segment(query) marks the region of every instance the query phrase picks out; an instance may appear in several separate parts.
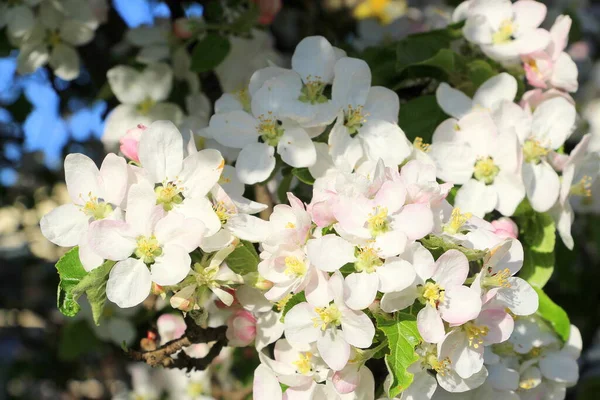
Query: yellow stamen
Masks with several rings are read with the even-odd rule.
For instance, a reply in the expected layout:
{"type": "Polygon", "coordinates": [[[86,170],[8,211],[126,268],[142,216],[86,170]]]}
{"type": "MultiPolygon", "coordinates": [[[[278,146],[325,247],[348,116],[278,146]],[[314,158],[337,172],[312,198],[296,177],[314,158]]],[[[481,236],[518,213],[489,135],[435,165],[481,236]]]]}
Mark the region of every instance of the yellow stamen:
{"type": "Polygon", "coordinates": [[[324,103],[328,101],[327,97],[323,94],[326,84],[322,80],[321,76],[308,76],[299,96],[298,100],[305,103],[316,104],[320,104],[324,103]]]}
{"type": "Polygon", "coordinates": [[[330,325],[336,327],[341,325],[341,313],[338,308],[334,303],[328,306],[321,308],[316,308],[314,309],[318,316],[318,317],[313,318],[314,327],[320,327],[322,331],[326,330],[330,325]]]}
{"type": "Polygon", "coordinates": [[[464,325],[464,329],[467,335],[468,341],[470,346],[476,349],[483,345],[484,340],[483,339],[489,332],[489,328],[485,326],[478,326],[473,323],[469,322],[464,325]]]}
{"type": "Polygon", "coordinates": [[[296,257],[292,256],[286,256],[285,259],[285,263],[286,269],[283,271],[286,275],[294,277],[301,277],[305,275],[307,271],[307,268],[305,263],[301,261],[296,257]]]}
{"type": "Polygon", "coordinates": [[[500,168],[496,165],[491,157],[484,157],[477,160],[475,164],[474,171],[474,177],[478,180],[486,184],[490,184],[494,182],[495,177],[499,174],[500,168]]]}
{"type": "Polygon", "coordinates": [[[137,105],[137,109],[140,114],[143,115],[148,115],[153,107],[156,103],[156,101],[149,97],[146,98],[146,99],[137,105]]]}
{"type": "Polygon", "coordinates": [[[156,205],[162,205],[165,211],[169,211],[173,209],[175,205],[181,204],[183,202],[184,198],[182,194],[183,188],[179,186],[176,182],[168,182],[160,185],[155,188],[156,200],[156,205]]]}
{"type": "Polygon", "coordinates": [[[420,137],[416,137],[413,143],[413,145],[416,149],[426,153],[429,152],[430,148],[430,144],[428,144],[424,143],[422,138],[420,137]]]}
{"type": "Polygon", "coordinates": [[[529,139],[524,142],[523,148],[523,153],[525,162],[532,163],[539,163],[542,157],[546,156],[550,150],[546,148],[541,144],[539,140],[533,139],[529,139]]]}
{"type": "Polygon", "coordinates": [[[571,186],[570,190],[570,194],[585,197],[591,197],[592,178],[586,175],[581,178],[579,182],[571,186]]]}
{"type": "Polygon", "coordinates": [[[429,353],[426,357],[426,363],[441,376],[445,376],[445,374],[450,370],[451,360],[447,357],[441,360],[439,360],[435,354],[429,353]]]}
{"type": "Polygon", "coordinates": [[[260,122],[257,128],[258,133],[262,138],[265,143],[271,146],[276,146],[279,142],[279,140],[284,133],[284,129],[280,125],[276,118],[275,118],[270,111],[267,116],[261,114],[258,118],[260,122]]]}
{"type": "Polygon", "coordinates": [[[134,253],[137,257],[145,263],[150,264],[154,262],[155,258],[162,254],[162,250],[158,241],[155,236],[145,237],[147,236],[139,236],[137,239],[135,252],[134,253]]]}
{"type": "MultiPolygon", "coordinates": [[[[507,279],[511,277],[511,272],[507,267],[493,275],[489,276],[485,276],[482,280],[482,286],[489,287],[497,287],[510,288],[511,286],[507,279]]],[[[481,272],[484,273],[486,272],[481,272]]]]}
{"type": "Polygon", "coordinates": [[[389,230],[388,215],[388,210],[384,207],[379,208],[373,210],[375,211],[369,215],[367,222],[368,227],[372,236],[377,236],[386,232],[389,230]]]}
{"type": "Polygon", "coordinates": [[[312,367],[311,363],[312,353],[308,352],[304,352],[306,353],[300,353],[297,361],[292,362],[297,368],[297,372],[301,374],[306,375],[312,371],[312,367]]]}
{"type": "Polygon", "coordinates": [[[355,108],[349,104],[344,112],[344,124],[348,130],[351,135],[357,133],[359,128],[366,122],[368,114],[363,114],[363,106],[358,106],[355,108]]]}
{"type": "Polygon", "coordinates": [[[466,213],[462,214],[459,207],[453,209],[450,220],[444,225],[443,230],[445,233],[452,234],[456,234],[460,232],[464,224],[472,217],[472,213],[466,213]]]}
{"type": "Polygon", "coordinates": [[[356,258],[355,264],[355,269],[359,272],[365,271],[371,273],[375,271],[377,267],[383,265],[383,261],[379,257],[374,249],[369,247],[359,249],[358,254],[356,258]]]}
{"type": "Polygon", "coordinates": [[[515,30],[515,25],[512,20],[507,19],[502,22],[498,31],[493,34],[492,39],[493,44],[506,44],[512,40],[512,36],[515,30]]]}
{"type": "Polygon", "coordinates": [[[438,304],[444,300],[445,296],[445,292],[443,288],[439,284],[431,282],[426,282],[425,285],[420,285],[419,290],[422,303],[428,303],[435,308],[437,308],[438,304]]]}
{"type": "Polygon", "coordinates": [[[282,311],[285,307],[288,302],[292,297],[293,296],[290,292],[289,294],[282,298],[282,299],[275,303],[276,308],[280,311],[282,311]]]}
{"type": "Polygon", "coordinates": [[[227,207],[223,201],[220,201],[213,205],[213,209],[218,217],[220,219],[221,223],[225,223],[229,219],[232,214],[232,213],[227,207]]]}

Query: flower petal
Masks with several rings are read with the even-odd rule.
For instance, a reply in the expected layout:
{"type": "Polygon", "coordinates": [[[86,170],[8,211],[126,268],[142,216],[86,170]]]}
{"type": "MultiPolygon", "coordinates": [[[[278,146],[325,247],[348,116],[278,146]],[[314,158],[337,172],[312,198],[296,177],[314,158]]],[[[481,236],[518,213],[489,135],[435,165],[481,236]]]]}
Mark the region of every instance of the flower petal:
{"type": "Polygon", "coordinates": [[[140,260],[130,258],[123,261],[118,262],[111,270],[107,284],[106,293],[108,299],[122,308],[126,308],[135,306],[143,302],[150,293],[152,283],[150,272],[145,264],[140,260]]]}

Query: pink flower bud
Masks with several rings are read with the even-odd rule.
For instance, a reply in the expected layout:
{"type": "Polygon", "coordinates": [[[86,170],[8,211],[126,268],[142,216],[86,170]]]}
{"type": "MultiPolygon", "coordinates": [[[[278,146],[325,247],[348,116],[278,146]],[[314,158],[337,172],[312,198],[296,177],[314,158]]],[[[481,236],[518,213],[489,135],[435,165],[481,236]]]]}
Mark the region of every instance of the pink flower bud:
{"type": "Polygon", "coordinates": [[[143,131],[148,128],[142,124],[138,124],[135,128],[129,129],[126,133],[120,140],[120,151],[128,158],[134,161],[139,163],[138,151],[139,143],[143,131]]]}
{"type": "Polygon", "coordinates": [[[173,27],[173,32],[175,36],[181,39],[187,39],[191,37],[193,32],[192,26],[193,26],[192,22],[186,18],[179,18],[174,21],[173,27]]]}
{"type": "Polygon", "coordinates": [[[495,229],[494,234],[504,239],[509,238],[517,239],[518,235],[518,227],[514,221],[507,217],[503,217],[491,222],[492,225],[495,229]]]}
{"type": "Polygon", "coordinates": [[[273,21],[276,16],[279,12],[282,6],[282,0],[253,0],[258,6],[260,11],[260,15],[258,21],[261,25],[270,25],[273,21]]]}
{"type": "Polygon", "coordinates": [[[230,346],[239,347],[244,347],[250,345],[256,337],[256,319],[249,311],[242,309],[238,309],[228,318],[226,335],[230,346]]]}

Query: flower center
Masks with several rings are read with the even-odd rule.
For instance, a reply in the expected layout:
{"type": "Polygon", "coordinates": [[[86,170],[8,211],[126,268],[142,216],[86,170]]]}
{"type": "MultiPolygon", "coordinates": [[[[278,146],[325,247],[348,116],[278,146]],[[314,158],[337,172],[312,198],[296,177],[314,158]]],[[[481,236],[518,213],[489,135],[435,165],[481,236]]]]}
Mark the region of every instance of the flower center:
{"type": "Polygon", "coordinates": [[[416,149],[426,153],[429,152],[430,148],[430,144],[428,144],[424,143],[422,138],[417,136],[413,142],[413,145],[416,149]]]}
{"type": "Polygon", "coordinates": [[[204,392],[204,387],[202,383],[198,382],[190,382],[187,386],[187,393],[190,398],[195,398],[201,396],[204,392]]]}
{"type": "Polygon", "coordinates": [[[81,206],[81,211],[88,216],[96,220],[101,220],[108,217],[113,211],[113,209],[111,205],[96,197],[89,193],[88,196],[89,200],[85,202],[83,206],[81,206]]]}
{"type": "Polygon", "coordinates": [[[492,158],[488,156],[478,159],[475,164],[474,171],[474,178],[486,184],[491,184],[499,173],[500,169],[497,165],[495,165],[492,158]]]}
{"type": "Polygon", "coordinates": [[[355,135],[358,131],[359,127],[360,129],[366,121],[367,114],[363,114],[363,106],[357,106],[355,109],[352,105],[348,105],[344,112],[344,124],[348,130],[350,135],[355,135]]]}
{"type": "Polygon", "coordinates": [[[295,365],[297,369],[297,372],[303,375],[306,375],[312,372],[312,366],[311,361],[312,357],[312,353],[308,352],[304,352],[306,353],[300,353],[298,359],[298,360],[293,362],[293,365],[295,365]]]}
{"type": "Polygon", "coordinates": [[[493,44],[505,44],[513,40],[513,35],[516,27],[512,20],[507,19],[502,22],[498,31],[493,34],[492,39],[493,44]]]}
{"type": "Polygon", "coordinates": [[[472,217],[472,213],[466,213],[462,214],[460,211],[460,208],[454,208],[451,214],[450,220],[443,227],[443,232],[453,235],[461,232],[461,229],[466,222],[472,217]]]}
{"type": "Polygon", "coordinates": [[[489,328],[485,326],[478,326],[471,322],[467,322],[464,326],[465,331],[468,339],[469,345],[475,349],[478,349],[483,343],[483,339],[489,332],[489,328]]]}
{"type": "Polygon", "coordinates": [[[326,84],[321,81],[321,77],[317,76],[312,79],[314,77],[308,76],[307,80],[301,90],[301,94],[298,98],[298,100],[305,103],[316,104],[320,104],[324,103],[328,101],[327,97],[323,94],[326,84]]]}
{"type": "Polygon", "coordinates": [[[137,111],[142,115],[148,115],[153,106],[157,103],[150,97],[147,97],[147,98],[137,105],[137,111]]]}
{"type": "Polygon", "coordinates": [[[420,295],[420,300],[423,304],[428,303],[437,309],[440,302],[444,301],[445,296],[445,292],[443,288],[439,284],[431,282],[426,282],[425,285],[420,285],[418,288],[420,295]]]}
{"type": "Polygon", "coordinates": [[[143,236],[138,236],[137,241],[136,248],[134,253],[136,257],[137,257],[145,263],[150,264],[154,263],[156,257],[160,256],[162,252],[161,246],[154,235],[149,237],[143,236]]]}
{"type": "Polygon", "coordinates": [[[389,231],[388,212],[387,208],[383,207],[374,209],[373,213],[369,214],[369,217],[367,222],[369,230],[372,236],[377,236],[389,231]]]}
{"type": "Polygon", "coordinates": [[[222,224],[226,223],[232,214],[225,204],[224,202],[220,201],[213,205],[213,209],[216,214],[220,220],[222,224]]]}
{"type": "Polygon", "coordinates": [[[534,378],[530,378],[528,379],[524,379],[519,382],[519,386],[521,389],[528,390],[534,388],[536,385],[536,381],[534,378]]]}
{"type": "Polygon", "coordinates": [[[62,42],[62,40],[58,31],[50,31],[48,34],[47,41],[50,46],[56,46],[62,42]]]}
{"type": "Polygon", "coordinates": [[[507,279],[511,277],[511,271],[507,268],[506,268],[492,275],[488,275],[483,277],[481,281],[482,286],[487,287],[497,287],[510,288],[511,286],[507,279]]]}
{"type": "Polygon", "coordinates": [[[587,197],[591,197],[591,190],[592,180],[590,176],[584,175],[579,182],[571,186],[570,190],[570,194],[578,196],[587,197]]]}
{"type": "Polygon", "coordinates": [[[437,355],[433,353],[427,353],[425,360],[427,365],[432,369],[436,371],[439,375],[444,376],[448,372],[450,368],[451,360],[447,357],[442,360],[438,359],[437,355]]]}
{"type": "Polygon", "coordinates": [[[539,141],[535,139],[529,139],[524,142],[523,148],[523,153],[525,162],[538,164],[541,160],[542,157],[546,156],[549,152],[548,148],[543,147],[539,141]]]}
{"type": "Polygon", "coordinates": [[[306,274],[307,268],[304,262],[300,261],[297,257],[291,256],[286,256],[285,259],[285,263],[286,269],[283,271],[286,275],[294,277],[301,277],[306,274]]]}
{"type": "Polygon", "coordinates": [[[206,286],[210,288],[220,287],[220,284],[215,281],[215,277],[219,270],[219,266],[215,265],[204,268],[201,264],[197,263],[194,266],[194,274],[196,281],[199,286],[206,286]]]}
{"type": "Polygon", "coordinates": [[[162,205],[165,211],[169,211],[173,209],[175,205],[181,204],[184,199],[182,194],[183,188],[179,186],[174,182],[169,182],[165,184],[160,184],[155,188],[156,200],[156,205],[162,205]]]}
{"type": "Polygon", "coordinates": [[[321,308],[316,308],[314,309],[318,316],[318,317],[313,318],[314,327],[320,327],[323,332],[330,326],[335,327],[341,325],[341,313],[338,308],[334,303],[328,306],[321,308]]]}
{"type": "Polygon", "coordinates": [[[375,272],[376,268],[383,265],[383,262],[372,247],[365,248],[359,249],[354,265],[356,270],[359,272],[367,271],[365,272],[371,273],[375,272]]]}
{"type": "Polygon", "coordinates": [[[276,119],[273,117],[271,112],[269,112],[268,116],[260,115],[258,118],[260,122],[257,129],[259,134],[262,138],[263,142],[271,146],[277,146],[280,139],[284,132],[284,130],[276,119]]]}

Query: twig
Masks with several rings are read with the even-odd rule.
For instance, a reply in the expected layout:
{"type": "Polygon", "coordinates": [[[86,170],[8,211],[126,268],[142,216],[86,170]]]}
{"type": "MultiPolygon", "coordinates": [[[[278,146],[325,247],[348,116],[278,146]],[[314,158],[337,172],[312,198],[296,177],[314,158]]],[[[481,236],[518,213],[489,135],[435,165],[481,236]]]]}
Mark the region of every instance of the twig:
{"type": "Polygon", "coordinates": [[[200,328],[188,315],[185,319],[187,327],[184,335],[180,338],[172,340],[159,347],[154,350],[146,351],[128,350],[127,354],[133,361],[142,361],[153,367],[160,365],[166,368],[180,368],[189,371],[193,369],[201,370],[205,369],[220,352],[226,340],[225,333],[227,328],[224,326],[216,328],[200,328]],[[207,356],[201,359],[192,358],[183,352],[179,353],[176,358],[171,357],[184,348],[194,344],[211,342],[216,341],[207,355],[207,356]]]}
{"type": "Polygon", "coordinates": [[[259,213],[260,217],[265,220],[268,220],[273,211],[273,207],[274,203],[273,199],[266,185],[256,184],[255,187],[255,197],[257,202],[268,205],[268,207],[264,210],[259,213]]]}

